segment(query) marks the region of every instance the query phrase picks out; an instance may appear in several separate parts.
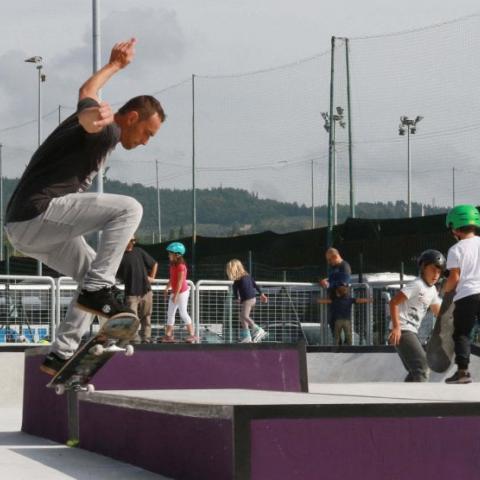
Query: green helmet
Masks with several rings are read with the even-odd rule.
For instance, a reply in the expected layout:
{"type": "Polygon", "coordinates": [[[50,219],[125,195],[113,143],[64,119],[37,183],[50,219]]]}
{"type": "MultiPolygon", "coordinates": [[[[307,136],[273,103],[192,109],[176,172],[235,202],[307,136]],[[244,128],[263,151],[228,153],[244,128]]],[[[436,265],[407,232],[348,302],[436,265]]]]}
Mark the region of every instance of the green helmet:
{"type": "Polygon", "coordinates": [[[457,229],[468,226],[473,226],[480,227],[480,214],[476,207],[472,205],[457,205],[451,209],[448,213],[446,217],[446,224],[447,228],[457,229]]]}

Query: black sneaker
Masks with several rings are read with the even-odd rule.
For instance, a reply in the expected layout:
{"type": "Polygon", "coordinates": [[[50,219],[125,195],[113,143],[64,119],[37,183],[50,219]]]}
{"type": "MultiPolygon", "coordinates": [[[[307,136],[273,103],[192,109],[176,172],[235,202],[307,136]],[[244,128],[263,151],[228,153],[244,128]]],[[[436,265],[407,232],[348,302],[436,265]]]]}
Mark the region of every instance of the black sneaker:
{"type": "Polygon", "coordinates": [[[77,306],[81,309],[104,318],[111,318],[123,313],[134,314],[134,311],[118,301],[112,292],[112,287],[106,287],[96,291],[92,291],[82,290],[79,295],[77,301],[77,306]]]}
{"type": "Polygon", "coordinates": [[[54,352],[50,352],[45,358],[43,362],[40,366],[41,371],[50,375],[53,376],[61,369],[68,360],[60,357],[56,354],[54,352]]]}
{"type": "Polygon", "coordinates": [[[471,376],[469,372],[464,370],[457,370],[454,375],[453,375],[445,380],[446,383],[451,384],[467,384],[472,382],[472,380],[471,376]]]}

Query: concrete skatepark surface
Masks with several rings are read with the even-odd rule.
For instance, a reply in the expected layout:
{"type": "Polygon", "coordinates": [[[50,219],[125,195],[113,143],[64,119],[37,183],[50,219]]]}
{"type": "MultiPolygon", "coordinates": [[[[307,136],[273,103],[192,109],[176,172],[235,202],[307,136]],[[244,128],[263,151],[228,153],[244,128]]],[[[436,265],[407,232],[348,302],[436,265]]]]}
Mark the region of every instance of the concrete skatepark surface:
{"type": "MultiPolygon", "coordinates": [[[[207,409],[219,409],[234,403],[253,404],[290,404],[298,402],[310,404],[381,403],[412,403],[477,402],[480,397],[480,359],[473,354],[471,358],[471,372],[475,383],[468,385],[448,385],[441,383],[447,374],[432,374],[429,384],[409,384],[401,383],[406,373],[396,353],[375,353],[314,352],[307,355],[309,382],[309,393],[251,391],[247,390],[192,391],[165,390],[161,392],[140,392],[144,401],[155,403],[159,394],[163,405],[195,405],[200,411],[207,402],[207,409]]],[[[106,457],[79,449],[73,449],[66,446],[20,432],[23,385],[24,353],[2,352],[0,365],[3,387],[0,391],[0,478],[34,479],[79,479],[102,478],[163,479],[167,478],[106,457]]],[[[136,396],[136,391],[121,392],[127,396],[136,396]]],[[[109,395],[115,392],[98,392],[98,396],[109,395]]]]}
{"type": "Polygon", "coordinates": [[[2,408],[0,410],[0,478],[4,479],[29,480],[59,480],[68,479],[89,480],[93,479],[112,480],[128,479],[149,480],[167,480],[167,478],[144,470],[134,466],[113,460],[107,457],[82,450],[61,445],[39,437],[29,435],[20,431],[21,415],[21,408],[2,408]]]}
{"type": "Polygon", "coordinates": [[[112,480],[134,479],[143,480],[168,480],[166,477],[152,473],[131,465],[113,460],[103,456],[75,448],[71,448],[36,436],[32,436],[21,432],[23,383],[24,352],[4,352],[0,351],[0,375],[2,379],[2,388],[0,388],[0,479],[32,480],[59,480],[68,479],[89,480],[93,479],[112,480]]]}

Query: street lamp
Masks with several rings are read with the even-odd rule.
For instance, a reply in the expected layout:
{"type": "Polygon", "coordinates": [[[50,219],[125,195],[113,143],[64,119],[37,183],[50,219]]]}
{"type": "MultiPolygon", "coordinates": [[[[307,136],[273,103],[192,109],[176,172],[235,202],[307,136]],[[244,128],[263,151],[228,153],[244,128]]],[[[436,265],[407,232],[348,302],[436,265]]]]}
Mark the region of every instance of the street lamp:
{"type": "Polygon", "coordinates": [[[336,169],[335,142],[335,125],[338,124],[342,128],[346,128],[346,123],[344,120],[344,109],[337,105],[336,110],[331,119],[328,112],[321,112],[321,115],[324,120],[324,129],[331,134],[332,143],[331,148],[332,155],[331,156],[331,177],[329,181],[332,187],[331,189],[332,193],[332,199],[329,199],[329,204],[333,210],[333,225],[337,224],[337,208],[336,185],[336,169]]]}
{"type": "Polygon", "coordinates": [[[410,134],[416,134],[417,128],[417,124],[425,117],[417,115],[415,119],[411,119],[406,116],[401,116],[400,119],[399,129],[398,132],[400,136],[405,136],[407,133],[407,214],[408,218],[412,218],[411,199],[411,166],[410,143],[410,134]]]}
{"type": "MultiPolygon", "coordinates": [[[[43,58],[40,56],[34,56],[24,60],[25,62],[35,64],[38,72],[38,94],[37,115],[38,119],[37,126],[37,137],[38,147],[41,143],[42,133],[42,127],[41,114],[42,106],[41,87],[41,83],[45,82],[46,78],[46,75],[42,73],[43,65],[43,58]]],[[[42,274],[42,264],[39,260],[37,263],[37,273],[40,277],[42,274]]]]}

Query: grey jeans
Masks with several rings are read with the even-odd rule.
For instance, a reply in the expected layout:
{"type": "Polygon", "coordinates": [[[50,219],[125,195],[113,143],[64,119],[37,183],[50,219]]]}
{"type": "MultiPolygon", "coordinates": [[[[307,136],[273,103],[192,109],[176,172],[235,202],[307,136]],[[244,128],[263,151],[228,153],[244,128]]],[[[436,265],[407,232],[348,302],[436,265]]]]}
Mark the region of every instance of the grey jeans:
{"type": "Polygon", "coordinates": [[[406,330],[402,330],[399,344],[396,348],[401,360],[408,372],[408,374],[404,381],[411,382],[424,382],[428,381],[429,375],[429,369],[425,351],[420,342],[416,333],[406,330]]]}
{"type": "MultiPolygon", "coordinates": [[[[88,193],[76,193],[53,199],[44,213],[28,221],[8,223],[5,228],[10,241],[15,248],[25,254],[38,260],[64,275],[70,276],[78,282],[80,289],[95,290],[115,284],[115,276],[127,245],[139,225],[143,211],[141,204],[133,198],[121,195],[88,193]],[[96,231],[103,231],[97,253],[89,246],[83,236],[96,231]]],[[[90,326],[93,316],[77,308],[76,303],[77,293],[70,304],[65,319],[61,322],[51,349],[62,357],[69,358],[78,347],[79,342],[90,326]]]]}

